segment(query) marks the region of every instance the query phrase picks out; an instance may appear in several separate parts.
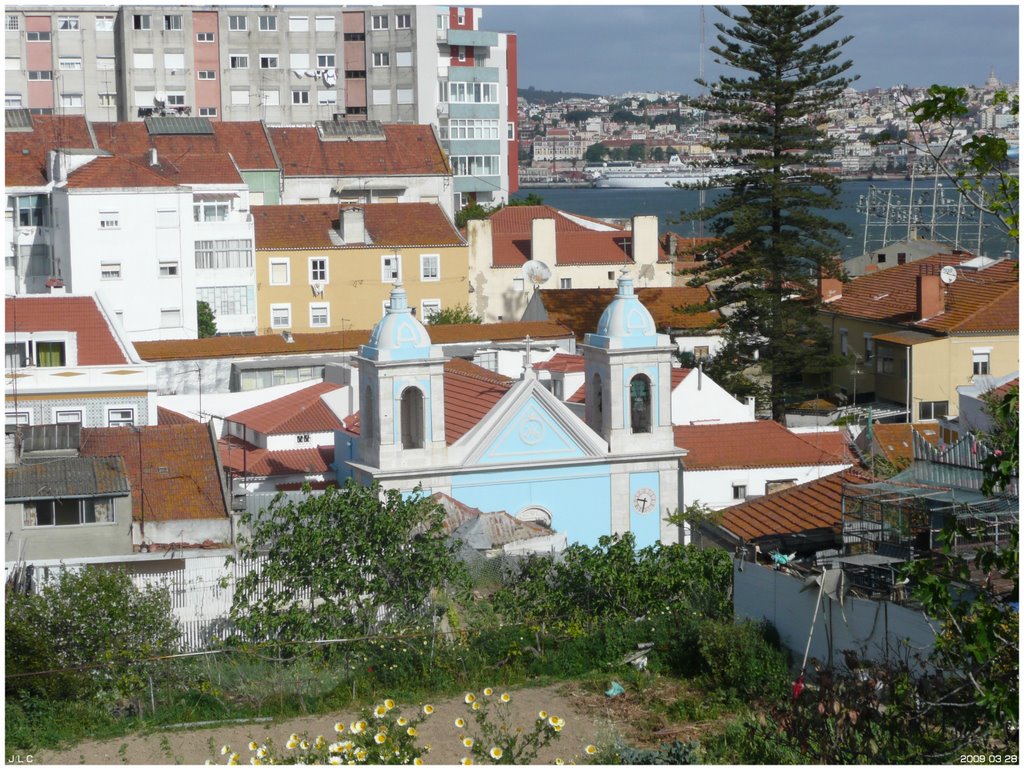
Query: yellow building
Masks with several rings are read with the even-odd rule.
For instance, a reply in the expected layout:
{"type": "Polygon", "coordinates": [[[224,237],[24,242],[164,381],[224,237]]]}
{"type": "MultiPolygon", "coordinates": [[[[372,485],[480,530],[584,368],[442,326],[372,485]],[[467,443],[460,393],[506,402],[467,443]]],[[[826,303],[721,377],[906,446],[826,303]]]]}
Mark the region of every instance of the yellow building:
{"type": "Polygon", "coordinates": [[[910,421],[931,420],[958,414],[957,387],[970,384],[980,375],[1001,376],[1019,370],[1018,296],[1018,262],[1006,259],[973,258],[961,253],[939,255],[859,277],[844,284],[829,279],[822,283],[824,301],[819,317],[831,329],[833,352],[847,357],[847,363],[833,371],[833,385],[852,402],[882,400],[908,407],[910,421]]]}
{"type": "Polygon", "coordinates": [[[441,309],[468,304],[468,245],[437,203],[389,203],[360,205],[342,204],[252,206],[255,225],[257,328],[260,334],[372,328],[383,315],[392,286],[403,283],[415,314],[424,319],[441,309]]]}

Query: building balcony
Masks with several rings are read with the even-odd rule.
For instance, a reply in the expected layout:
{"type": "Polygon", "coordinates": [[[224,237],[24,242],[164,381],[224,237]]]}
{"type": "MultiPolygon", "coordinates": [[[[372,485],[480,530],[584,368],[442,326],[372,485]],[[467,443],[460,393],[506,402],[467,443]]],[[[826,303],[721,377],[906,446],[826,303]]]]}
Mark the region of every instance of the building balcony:
{"type": "Polygon", "coordinates": [[[447,32],[447,44],[457,46],[492,47],[498,45],[498,33],[493,31],[479,30],[449,29],[447,32]]]}

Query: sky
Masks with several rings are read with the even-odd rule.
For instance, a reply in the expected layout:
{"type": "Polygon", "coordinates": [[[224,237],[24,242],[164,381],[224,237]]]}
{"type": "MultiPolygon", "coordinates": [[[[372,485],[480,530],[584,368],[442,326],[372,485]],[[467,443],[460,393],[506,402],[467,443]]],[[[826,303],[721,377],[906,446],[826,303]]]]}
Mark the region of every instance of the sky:
{"type": "MultiPolygon", "coordinates": [[[[518,33],[519,86],[609,95],[635,91],[676,91],[696,96],[701,91],[694,81],[700,73],[700,5],[522,5],[483,5],[482,29],[518,33]]],[[[902,84],[911,86],[983,84],[992,69],[1003,83],[1013,84],[1019,80],[1019,8],[1013,5],[839,5],[843,19],[832,28],[836,37],[850,35],[855,37],[843,50],[854,63],[851,73],[860,77],[852,86],[858,90],[902,84]]],[[[711,46],[717,33],[714,23],[729,21],[710,5],[704,6],[706,45],[711,46]]],[[[704,56],[705,77],[713,81],[723,70],[714,63],[714,55],[708,52],[704,56]]]]}

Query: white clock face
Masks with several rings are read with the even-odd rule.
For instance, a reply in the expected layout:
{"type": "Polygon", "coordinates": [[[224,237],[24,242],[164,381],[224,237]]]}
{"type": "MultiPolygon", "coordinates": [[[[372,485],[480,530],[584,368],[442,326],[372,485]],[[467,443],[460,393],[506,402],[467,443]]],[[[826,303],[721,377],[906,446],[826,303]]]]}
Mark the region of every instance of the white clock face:
{"type": "Polygon", "coordinates": [[[646,487],[642,487],[636,492],[633,498],[633,507],[639,513],[645,514],[654,510],[657,500],[657,496],[654,490],[646,487]]]}

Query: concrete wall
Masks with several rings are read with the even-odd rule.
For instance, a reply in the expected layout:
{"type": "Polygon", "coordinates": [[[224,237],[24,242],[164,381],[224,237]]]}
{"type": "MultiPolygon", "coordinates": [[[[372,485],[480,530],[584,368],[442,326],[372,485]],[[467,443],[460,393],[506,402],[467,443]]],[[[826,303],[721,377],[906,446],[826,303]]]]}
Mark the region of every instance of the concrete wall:
{"type": "Polygon", "coordinates": [[[688,425],[750,422],[755,420],[754,404],[737,400],[709,377],[693,369],[686,378],[673,390],[671,398],[672,408],[672,424],[677,425],[688,425]]]}
{"type": "MultiPolygon", "coordinates": [[[[934,633],[928,619],[922,611],[889,602],[861,599],[847,595],[842,605],[824,595],[811,638],[810,656],[826,664],[843,665],[843,650],[854,650],[860,658],[881,662],[909,662],[918,670],[913,655],[928,656],[934,646],[934,633]]],[[[778,631],[783,645],[792,651],[796,665],[803,659],[819,590],[817,583],[805,589],[802,580],[751,562],[734,561],[734,613],[736,618],[770,622],[778,631]]]]}
{"type": "Polygon", "coordinates": [[[849,464],[836,464],[763,468],[743,468],[716,470],[686,470],[684,457],[682,504],[685,507],[698,501],[716,510],[743,502],[732,497],[734,485],[745,485],[747,496],[764,495],[767,481],[793,480],[796,486],[850,467],[849,464]]]}
{"type": "Polygon", "coordinates": [[[131,496],[114,497],[113,522],[58,526],[24,526],[24,503],[18,502],[5,504],[5,526],[6,534],[5,557],[7,561],[22,559],[26,561],[115,555],[132,553],[131,511],[131,496]]]}

